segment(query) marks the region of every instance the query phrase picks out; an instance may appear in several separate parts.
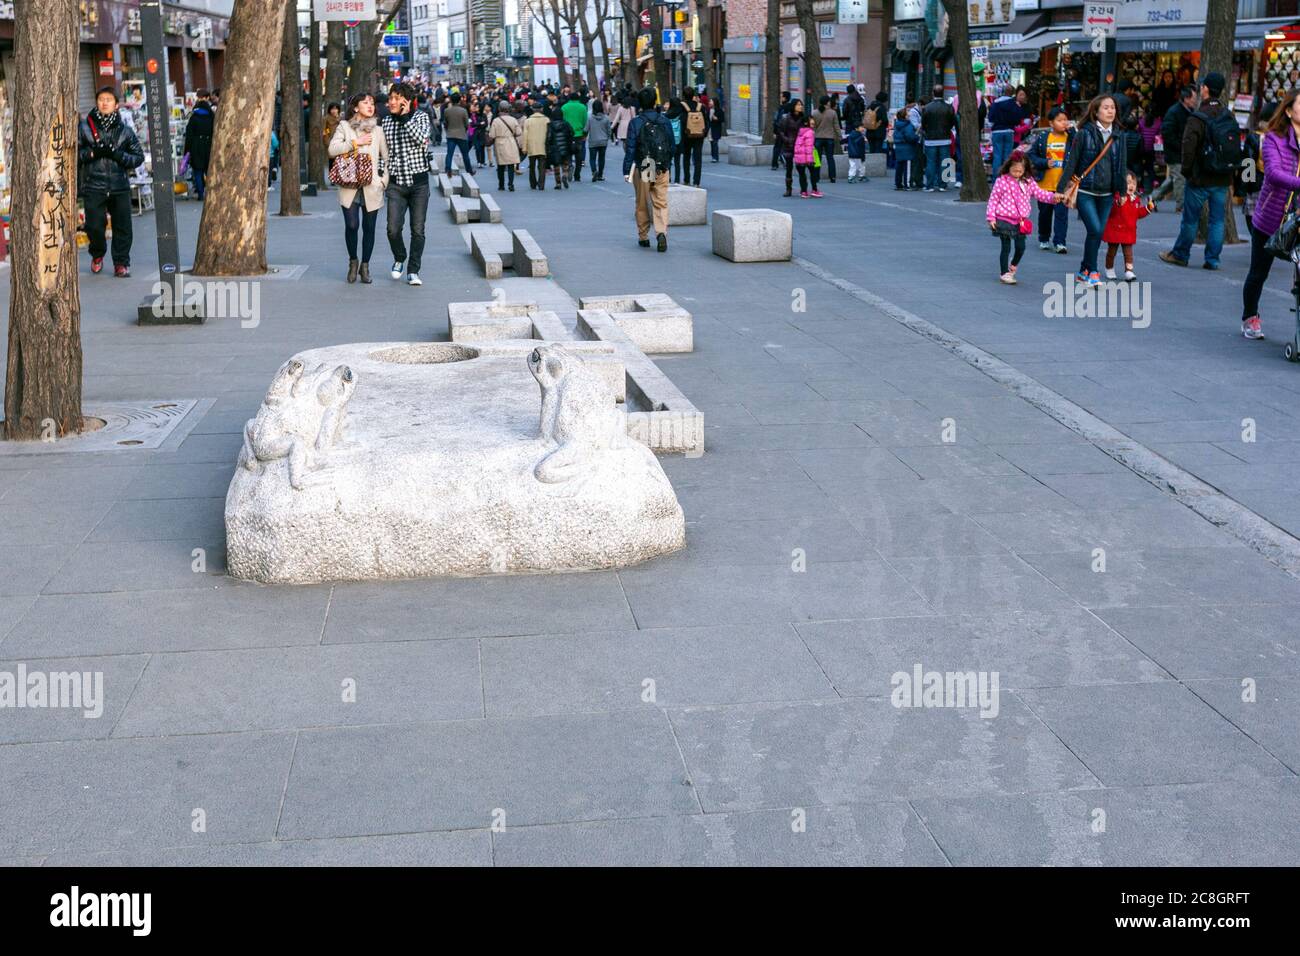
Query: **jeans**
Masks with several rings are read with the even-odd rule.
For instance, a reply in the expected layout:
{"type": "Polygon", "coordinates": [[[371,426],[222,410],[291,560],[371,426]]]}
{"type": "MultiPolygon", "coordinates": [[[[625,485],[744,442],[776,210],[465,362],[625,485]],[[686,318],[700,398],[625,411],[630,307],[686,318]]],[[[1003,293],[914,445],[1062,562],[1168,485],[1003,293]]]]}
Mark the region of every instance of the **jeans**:
{"type": "Polygon", "coordinates": [[[1184,198],[1185,180],[1181,172],[1181,163],[1167,163],[1167,175],[1161,184],[1151,196],[1154,201],[1158,201],[1171,192],[1174,194],[1176,205],[1182,205],[1184,198]]]}
{"type": "Polygon", "coordinates": [[[719,162],[719,136],[712,136],[710,140],[711,158],[714,163],[719,162]]]}
{"type": "Polygon", "coordinates": [[[911,167],[916,164],[914,160],[906,160],[896,159],[895,168],[895,183],[896,187],[901,189],[906,188],[910,185],[910,179],[911,167]]]}
{"type": "Polygon", "coordinates": [[[1038,238],[1040,242],[1050,241],[1053,245],[1062,246],[1066,245],[1066,238],[1068,227],[1068,207],[1062,202],[1050,204],[1039,201],[1038,206],[1038,238]]]}
{"type": "Polygon", "coordinates": [[[809,190],[808,180],[811,178],[811,190],[816,191],[818,190],[820,171],[817,167],[811,164],[797,164],[798,175],[799,179],[801,193],[809,190]]]}
{"type": "Polygon", "coordinates": [[[531,155],[528,157],[529,167],[529,180],[530,188],[545,188],[546,174],[545,155],[531,155]]]}
{"type": "Polygon", "coordinates": [[[503,190],[507,188],[507,180],[510,189],[513,189],[516,167],[514,164],[499,164],[497,167],[498,189],[503,190]]]}
{"type": "Polygon", "coordinates": [[[360,258],[361,262],[369,263],[374,246],[378,209],[366,210],[361,190],[358,190],[351,206],[342,208],[345,227],[345,243],[350,261],[360,258]],[[358,232],[362,233],[361,254],[358,258],[358,232]]]}
{"type": "Polygon", "coordinates": [[[453,160],[455,152],[459,149],[462,156],[462,166],[466,172],[472,175],[474,170],[469,151],[469,143],[467,139],[460,139],[447,137],[447,147],[444,170],[447,175],[451,175],[453,168],[453,160]]]}
{"type": "Polygon", "coordinates": [[[129,266],[133,234],[132,230],[131,197],[130,191],[86,193],[84,197],[86,231],[89,241],[89,251],[92,258],[103,258],[107,250],[106,226],[111,218],[112,236],[112,260],[115,265],[129,266]]]}
{"type": "Polygon", "coordinates": [[[885,141],[885,132],[883,129],[878,132],[873,131],[867,133],[868,153],[878,154],[886,152],[885,141]]]}
{"type": "Polygon", "coordinates": [[[1018,232],[1013,235],[1007,235],[999,234],[1001,246],[1000,255],[1000,274],[1006,274],[1009,270],[1009,258],[1014,244],[1014,257],[1010,259],[1010,265],[1018,265],[1022,258],[1026,247],[1026,236],[1018,232]]]}
{"type": "Polygon", "coordinates": [[[992,155],[992,173],[994,177],[998,175],[1002,165],[1014,150],[1014,132],[1010,130],[996,130],[991,133],[992,155]]]}
{"type": "Polygon", "coordinates": [[[1098,255],[1104,229],[1109,216],[1114,198],[1110,195],[1096,196],[1080,191],[1077,195],[1077,206],[1079,219],[1083,223],[1086,233],[1083,257],[1079,271],[1090,274],[1098,271],[1098,255]]]}
{"type": "Polygon", "coordinates": [[[942,180],[942,170],[943,160],[949,157],[949,148],[946,144],[934,146],[928,145],[924,146],[925,156],[925,188],[935,189],[946,188],[942,180]]]}
{"type": "Polygon", "coordinates": [[[205,192],[205,184],[206,170],[191,166],[191,173],[194,191],[196,199],[203,200],[205,192]]]}
{"type": "Polygon", "coordinates": [[[603,179],[607,146],[603,145],[601,146],[592,146],[588,147],[589,153],[589,165],[593,178],[598,178],[603,179]]]}
{"type": "Polygon", "coordinates": [[[584,161],[586,150],[586,137],[579,137],[574,139],[572,147],[572,169],[574,182],[580,180],[580,176],[584,161]]]}
{"type": "Polygon", "coordinates": [[[1205,250],[1205,262],[1211,266],[1218,266],[1224,240],[1224,226],[1228,186],[1204,187],[1194,186],[1189,183],[1185,186],[1183,211],[1179,234],[1173,248],[1173,255],[1186,262],[1190,257],[1191,247],[1196,235],[1201,209],[1208,201],[1209,205],[1207,236],[1205,250]]]}
{"type": "Polygon", "coordinates": [[[419,273],[425,244],[425,226],[430,190],[427,176],[422,180],[406,187],[390,181],[385,193],[387,208],[387,235],[395,261],[406,261],[408,273],[419,273]],[[409,257],[403,238],[404,221],[409,207],[411,238],[409,257]]]}
{"type": "Polygon", "coordinates": [[[682,169],[683,181],[689,185],[699,186],[701,178],[704,138],[684,138],[681,145],[682,169]]]}
{"type": "Polygon", "coordinates": [[[815,147],[822,158],[823,169],[827,170],[829,181],[834,182],[837,178],[834,154],[834,140],[829,138],[818,138],[814,140],[815,147]]]}
{"type": "Polygon", "coordinates": [[[1262,290],[1275,258],[1264,247],[1270,236],[1252,227],[1251,231],[1251,256],[1249,269],[1243,285],[1243,320],[1259,315],[1259,303],[1262,290]]]}

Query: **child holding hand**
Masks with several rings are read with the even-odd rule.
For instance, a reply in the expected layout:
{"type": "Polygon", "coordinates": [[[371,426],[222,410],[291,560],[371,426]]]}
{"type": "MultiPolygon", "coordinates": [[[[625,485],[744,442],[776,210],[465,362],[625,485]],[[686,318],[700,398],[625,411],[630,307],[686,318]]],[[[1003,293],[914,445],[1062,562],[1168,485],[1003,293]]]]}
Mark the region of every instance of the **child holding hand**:
{"type": "Polygon", "coordinates": [[[1025,250],[1026,236],[1034,230],[1030,218],[1032,206],[1031,200],[1035,198],[1041,203],[1056,203],[1056,195],[1043,189],[1030,177],[1026,175],[1027,163],[1023,152],[1016,151],[1003,163],[987,204],[986,218],[991,230],[1001,240],[1000,267],[1000,281],[1006,284],[1016,284],[1016,270],[1025,250]],[[1014,245],[1014,257],[1009,259],[1014,245]]]}
{"type": "Polygon", "coordinates": [[[1102,237],[1108,245],[1105,263],[1105,274],[1107,279],[1113,280],[1117,278],[1114,267],[1117,254],[1122,248],[1125,262],[1124,281],[1132,281],[1137,278],[1133,270],[1134,262],[1133,250],[1136,239],[1137,222],[1156,209],[1154,201],[1142,197],[1139,192],[1137,176],[1131,169],[1127,174],[1125,195],[1115,194],[1110,215],[1102,237]]]}

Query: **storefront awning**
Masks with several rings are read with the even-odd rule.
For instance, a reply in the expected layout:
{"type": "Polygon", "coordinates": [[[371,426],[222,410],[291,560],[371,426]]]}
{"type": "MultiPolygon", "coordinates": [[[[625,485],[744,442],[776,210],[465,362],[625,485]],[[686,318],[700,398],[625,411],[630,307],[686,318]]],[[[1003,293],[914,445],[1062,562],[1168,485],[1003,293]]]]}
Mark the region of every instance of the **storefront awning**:
{"type": "MultiPolygon", "coordinates": [[[[1188,52],[1200,49],[1206,25],[1202,23],[1179,23],[1175,24],[1122,26],[1117,31],[1116,46],[1117,52],[1188,52]]],[[[1083,35],[1081,23],[1048,27],[1026,35],[1023,39],[1013,44],[990,48],[990,59],[1003,62],[1036,62],[1044,49],[1067,40],[1075,51],[1089,47],[1093,38],[1083,35]]],[[[1266,35],[1296,22],[1295,18],[1271,18],[1238,21],[1234,43],[1235,50],[1250,50],[1262,48],[1266,35]]]]}

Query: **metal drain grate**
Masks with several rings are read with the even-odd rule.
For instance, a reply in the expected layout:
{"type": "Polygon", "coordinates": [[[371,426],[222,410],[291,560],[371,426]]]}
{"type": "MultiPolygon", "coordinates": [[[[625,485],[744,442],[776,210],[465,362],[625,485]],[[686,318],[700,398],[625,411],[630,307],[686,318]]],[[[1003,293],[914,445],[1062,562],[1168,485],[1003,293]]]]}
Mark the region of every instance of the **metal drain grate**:
{"type": "MultiPolygon", "coordinates": [[[[178,444],[198,420],[199,415],[189,415],[201,404],[198,399],[128,402],[107,402],[88,404],[83,409],[84,417],[104,420],[104,426],[98,430],[51,442],[0,442],[0,455],[76,453],[159,448],[170,438],[175,438],[174,444],[178,444]]],[[[208,399],[202,403],[209,408],[213,400],[208,399]]]]}

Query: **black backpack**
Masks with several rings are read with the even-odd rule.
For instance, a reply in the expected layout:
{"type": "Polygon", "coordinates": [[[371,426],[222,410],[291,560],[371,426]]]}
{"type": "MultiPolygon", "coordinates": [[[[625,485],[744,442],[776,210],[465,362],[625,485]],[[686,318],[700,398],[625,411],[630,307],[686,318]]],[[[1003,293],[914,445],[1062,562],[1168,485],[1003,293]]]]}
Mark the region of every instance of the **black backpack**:
{"type": "Polygon", "coordinates": [[[671,167],[675,150],[674,135],[670,126],[665,122],[647,117],[637,134],[636,155],[637,166],[641,168],[647,159],[652,161],[657,172],[667,171],[671,167]]]}
{"type": "Polygon", "coordinates": [[[1243,157],[1240,140],[1240,130],[1235,117],[1231,110],[1223,108],[1213,117],[1199,110],[1192,114],[1204,124],[1206,131],[1197,165],[1199,172],[1220,175],[1234,175],[1238,172],[1243,157]]]}

